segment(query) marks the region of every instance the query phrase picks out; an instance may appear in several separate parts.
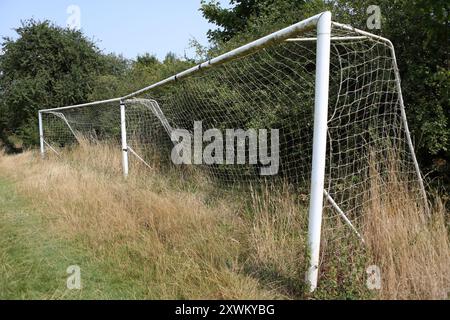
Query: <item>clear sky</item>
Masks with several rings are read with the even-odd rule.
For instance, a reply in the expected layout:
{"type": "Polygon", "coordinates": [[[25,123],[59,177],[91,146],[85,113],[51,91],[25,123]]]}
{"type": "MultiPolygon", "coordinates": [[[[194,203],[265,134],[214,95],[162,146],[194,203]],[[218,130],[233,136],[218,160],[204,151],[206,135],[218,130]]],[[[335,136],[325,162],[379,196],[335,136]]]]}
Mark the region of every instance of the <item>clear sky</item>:
{"type": "MultiPolygon", "coordinates": [[[[15,36],[14,28],[20,26],[20,21],[31,18],[39,20],[48,19],[61,26],[65,26],[74,13],[67,13],[69,6],[74,5],[80,9],[80,21],[81,29],[87,36],[95,41],[98,47],[106,53],[112,52],[123,55],[127,58],[135,58],[138,54],[142,54],[147,52],[156,54],[161,60],[169,50],[182,57],[186,53],[192,57],[194,52],[189,47],[189,39],[195,38],[203,45],[207,44],[206,32],[213,26],[204,19],[199,11],[200,0],[68,0],[0,0],[0,36],[15,36]]],[[[227,5],[228,1],[224,0],[220,2],[227,5]]]]}

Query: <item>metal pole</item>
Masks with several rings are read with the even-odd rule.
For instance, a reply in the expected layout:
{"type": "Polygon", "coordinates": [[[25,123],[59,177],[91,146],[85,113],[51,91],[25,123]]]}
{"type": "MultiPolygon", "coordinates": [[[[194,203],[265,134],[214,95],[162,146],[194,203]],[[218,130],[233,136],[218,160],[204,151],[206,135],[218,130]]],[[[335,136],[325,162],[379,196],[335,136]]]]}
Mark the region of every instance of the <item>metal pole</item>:
{"type": "Polygon", "coordinates": [[[416,172],[424,203],[425,209],[427,214],[430,215],[431,213],[429,206],[425,187],[423,179],[417,159],[409,128],[407,120],[404,102],[402,92],[400,76],[399,68],[398,68],[395,51],[394,47],[391,41],[388,41],[390,48],[392,56],[395,76],[396,80],[396,85],[398,93],[400,107],[402,119],[406,136],[407,141],[416,172]]]}
{"type": "Polygon", "coordinates": [[[202,63],[161,81],[122,97],[123,100],[131,98],[140,95],[140,94],[166,84],[186,77],[203,69],[222,64],[226,62],[230,61],[271,45],[274,43],[281,42],[298,34],[313,29],[321,15],[320,13],[314,16],[261,38],[223,54],[208,61],[202,63]]]}
{"type": "Polygon", "coordinates": [[[351,222],[344,212],[337,204],[334,200],[329,194],[326,190],[324,190],[324,194],[329,203],[331,204],[341,217],[350,227],[360,239],[361,240],[364,245],[365,243],[365,242],[363,238],[356,228],[351,222]]]}
{"type": "Polygon", "coordinates": [[[315,97],[314,118],[313,154],[312,161],[311,188],[311,195],[309,212],[308,240],[310,259],[310,264],[307,276],[307,280],[310,286],[311,293],[316,289],[317,285],[319,262],[321,232],[323,201],[324,196],[323,192],[324,188],[325,164],[328,114],[329,76],[330,62],[331,12],[324,12],[319,19],[317,25],[317,42],[316,65],[315,97]]]}
{"type": "Polygon", "coordinates": [[[425,186],[418,162],[416,156],[414,146],[412,142],[411,136],[408,125],[405,108],[402,92],[400,74],[397,62],[395,50],[393,43],[389,39],[379,36],[370,33],[347,25],[335,22],[332,22],[333,26],[358,33],[369,37],[375,39],[385,42],[389,47],[391,52],[394,70],[396,81],[396,85],[398,93],[402,119],[405,129],[407,141],[418,178],[419,184],[424,202],[425,208],[428,214],[432,214],[429,207],[425,186]]]}
{"type": "Polygon", "coordinates": [[[127,137],[126,128],[125,109],[125,105],[121,100],[120,107],[120,114],[121,132],[122,152],[122,157],[123,171],[124,177],[128,177],[128,156],[127,137]]]}
{"type": "Polygon", "coordinates": [[[42,117],[42,113],[40,112],[38,112],[38,118],[39,130],[40,148],[41,157],[44,158],[45,151],[44,142],[43,130],[42,117]]]}
{"type": "Polygon", "coordinates": [[[120,98],[116,98],[112,99],[105,100],[99,101],[97,101],[86,103],[75,105],[67,106],[63,107],[46,109],[40,110],[40,112],[56,111],[60,111],[70,109],[85,107],[97,105],[112,103],[122,101],[122,99],[120,98]]]}
{"type": "Polygon", "coordinates": [[[223,54],[219,56],[190,68],[177,74],[134,92],[119,98],[104,100],[57,108],[47,109],[40,111],[54,111],[70,109],[95,105],[111,103],[125,100],[139,95],[143,93],[171,82],[176,81],[207,68],[227,62],[249,54],[255,51],[271,45],[274,43],[278,43],[310,30],[314,28],[321,14],[316,15],[266,36],[223,54]]]}

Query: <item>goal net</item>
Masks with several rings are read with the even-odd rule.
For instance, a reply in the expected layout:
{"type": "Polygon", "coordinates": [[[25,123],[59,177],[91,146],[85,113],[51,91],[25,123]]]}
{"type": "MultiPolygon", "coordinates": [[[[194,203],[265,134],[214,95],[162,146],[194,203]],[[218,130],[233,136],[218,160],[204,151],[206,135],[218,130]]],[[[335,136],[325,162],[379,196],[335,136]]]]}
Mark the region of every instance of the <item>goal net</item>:
{"type": "MultiPolygon", "coordinates": [[[[315,111],[320,94],[317,90],[320,69],[318,65],[317,18],[283,32],[266,41],[262,39],[172,77],[111,102],[41,111],[44,147],[61,153],[61,148],[75,144],[81,139],[97,141],[112,141],[118,145],[118,153],[121,140],[121,117],[118,105],[123,104],[126,133],[125,153],[150,166],[155,158],[170,162],[174,142],[171,137],[176,129],[183,129],[195,138],[194,121],[201,122],[202,132],[212,128],[225,135],[218,144],[223,146],[222,154],[215,154],[216,162],[200,164],[200,168],[215,181],[227,186],[267,183],[290,183],[299,194],[309,195],[312,188],[313,152],[316,126],[315,111]],[[250,152],[254,142],[248,137],[243,140],[247,158],[245,162],[232,164],[216,160],[236,153],[238,143],[226,144],[225,133],[227,129],[257,130],[278,130],[278,140],[271,139],[273,135],[268,134],[266,143],[256,143],[256,156],[250,152]],[[261,148],[271,156],[278,156],[278,167],[275,175],[261,175],[261,169],[268,166],[257,157],[261,148]],[[275,152],[271,144],[278,144],[275,152]]],[[[399,173],[419,201],[423,201],[423,185],[409,134],[401,93],[400,82],[392,44],[388,40],[336,23],[332,23],[329,46],[329,76],[326,132],[325,168],[321,196],[325,198],[324,207],[328,207],[325,219],[341,217],[357,232],[373,167],[387,184],[388,176],[394,172],[399,173]]],[[[212,140],[202,141],[202,147],[207,146],[212,140]]]]}

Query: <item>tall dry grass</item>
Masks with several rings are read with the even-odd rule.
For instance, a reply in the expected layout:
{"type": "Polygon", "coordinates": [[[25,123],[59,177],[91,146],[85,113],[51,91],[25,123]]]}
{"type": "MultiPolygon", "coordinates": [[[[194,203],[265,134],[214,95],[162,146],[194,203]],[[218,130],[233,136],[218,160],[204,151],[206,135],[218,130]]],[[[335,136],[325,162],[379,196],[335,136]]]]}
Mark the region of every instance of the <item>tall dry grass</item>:
{"type": "Polygon", "coordinates": [[[84,143],[78,147],[64,153],[62,158],[50,155],[43,162],[35,152],[26,152],[18,156],[0,156],[0,173],[15,180],[19,191],[34,202],[35,206],[48,217],[51,233],[80,243],[99,258],[110,261],[112,271],[139,283],[146,283],[142,298],[213,298],[246,299],[269,298],[345,298],[434,299],[445,298],[449,288],[450,270],[448,223],[444,206],[437,201],[431,218],[423,218],[423,209],[410,201],[408,192],[403,189],[390,190],[388,200],[375,197],[382,187],[375,177],[367,193],[374,197],[363,216],[365,220],[363,233],[368,245],[363,246],[347,227],[327,228],[323,237],[319,290],[312,296],[307,294],[304,279],[307,263],[306,238],[307,214],[307,201],[302,202],[288,186],[268,187],[247,194],[227,192],[219,188],[195,171],[149,169],[133,159],[129,179],[122,178],[120,154],[115,147],[104,144],[84,143]],[[366,266],[376,264],[382,269],[382,291],[369,291],[366,287],[366,266]],[[341,233],[339,241],[335,241],[337,232],[341,233]]]}
{"type": "MultiPolygon", "coordinates": [[[[389,166],[390,174],[382,177],[376,167],[376,162],[372,161],[370,171],[370,182],[366,197],[367,204],[363,213],[364,219],[364,236],[367,242],[367,249],[375,264],[381,268],[382,284],[379,297],[383,299],[445,299],[449,297],[450,291],[450,252],[448,212],[439,197],[434,196],[434,202],[431,213],[423,201],[418,200],[417,192],[412,191],[401,181],[396,173],[400,170],[394,165],[389,166]]],[[[389,161],[391,165],[399,162],[389,161]]]]}
{"type": "Polygon", "coordinates": [[[240,218],[233,216],[233,211],[222,203],[217,203],[214,209],[204,206],[200,197],[193,193],[171,187],[171,182],[153,172],[134,166],[135,173],[125,180],[120,173],[120,156],[109,145],[84,145],[68,152],[63,160],[53,155],[42,163],[36,153],[29,152],[15,156],[2,156],[0,162],[1,172],[17,182],[19,191],[34,202],[50,222],[50,233],[79,242],[101,260],[107,261],[111,266],[111,271],[122,275],[124,281],[138,281],[146,286],[142,298],[186,298],[195,299],[204,298],[255,299],[278,297],[276,293],[261,287],[255,279],[239,272],[238,260],[240,248],[236,240],[241,226],[240,218]]]}

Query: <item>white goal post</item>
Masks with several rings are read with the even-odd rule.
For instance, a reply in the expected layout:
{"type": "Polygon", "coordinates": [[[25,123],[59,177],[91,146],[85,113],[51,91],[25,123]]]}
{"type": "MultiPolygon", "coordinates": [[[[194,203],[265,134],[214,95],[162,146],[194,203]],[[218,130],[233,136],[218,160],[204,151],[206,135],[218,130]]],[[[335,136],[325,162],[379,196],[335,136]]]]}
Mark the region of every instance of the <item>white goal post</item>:
{"type": "MultiPolygon", "coordinates": [[[[408,127],[394,48],[388,39],[332,21],[330,12],[323,12],[226,53],[123,97],[70,106],[39,110],[40,151],[43,157],[47,149],[54,151],[77,140],[79,135],[102,137],[108,135],[120,140],[124,176],[128,175],[128,158],[130,153],[151,168],[152,163],[135,149],[136,134],[141,144],[156,143],[155,127],[169,137],[173,127],[188,127],[187,123],[208,118],[212,127],[223,122],[241,124],[246,128],[269,123],[280,126],[280,118],[290,122],[296,116],[303,118],[290,125],[282,124],[282,146],[285,151],[282,166],[284,177],[300,184],[307,179],[309,188],[309,213],[308,240],[310,260],[307,281],[312,292],[316,289],[318,279],[322,222],[325,200],[359,236],[353,218],[362,196],[360,190],[366,181],[368,154],[372,149],[379,158],[387,155],[390,148],[401,149],[401,166],[405,172],[413,173],[418,192],[426,204],[425,189],[408,127]],[[100,130],[105,123],[109,123],[107,130],[100,130]]],[[[249,171],[232,172],[220,167],[212,167],[212,174],[232,181],[240,179],[249,171]]]]}

